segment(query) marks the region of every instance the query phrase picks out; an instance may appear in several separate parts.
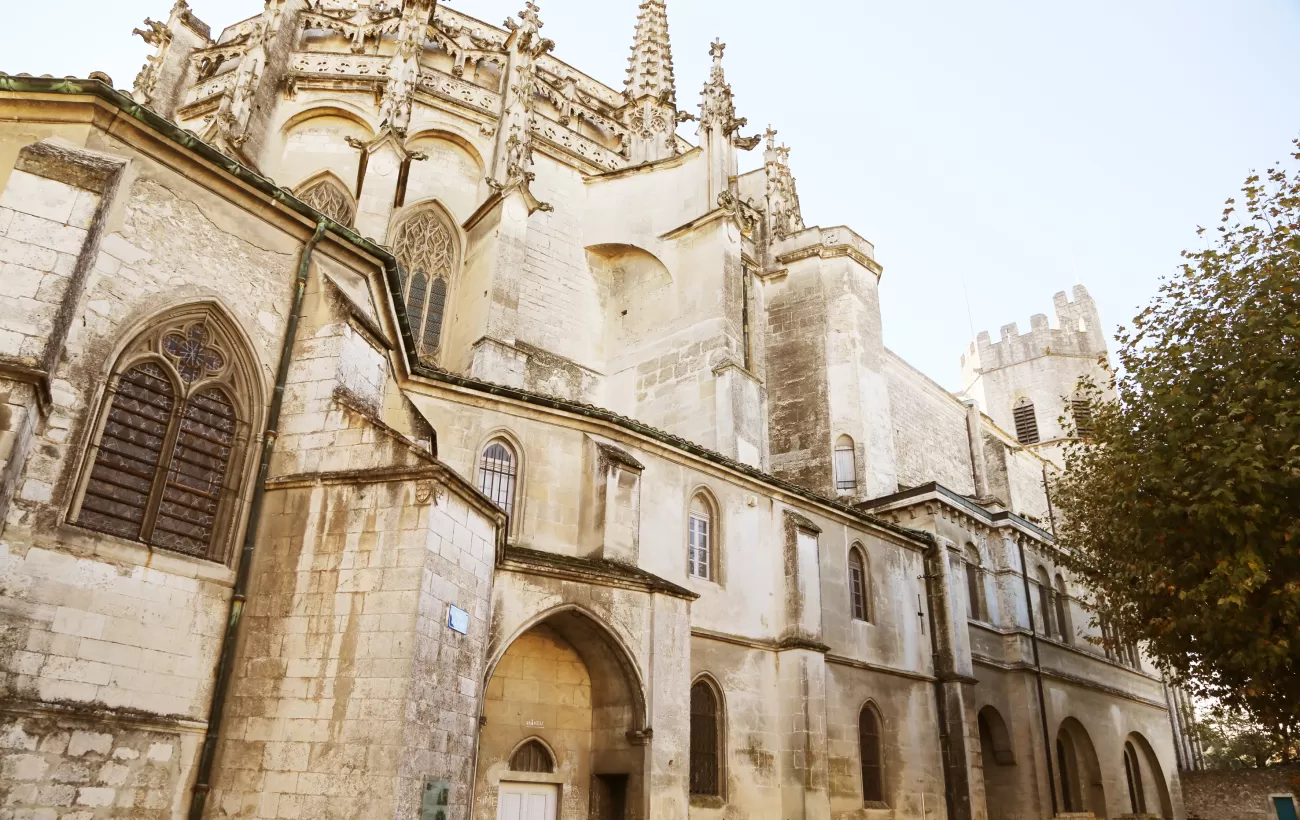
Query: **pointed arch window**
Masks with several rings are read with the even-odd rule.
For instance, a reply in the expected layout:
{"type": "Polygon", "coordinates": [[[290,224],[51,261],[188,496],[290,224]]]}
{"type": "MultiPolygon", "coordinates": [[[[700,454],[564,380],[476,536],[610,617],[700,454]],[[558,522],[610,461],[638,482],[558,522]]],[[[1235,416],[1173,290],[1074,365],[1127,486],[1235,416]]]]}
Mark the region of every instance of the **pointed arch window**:
{"type": "Polygon", "coordinates": [[[235,355],[236,344],[205,311],[199,309],[141,334],[123,352],[109,381],[96,438],[87,456],[87,470],[73,518],[85,528],[167,550],[214,561],[225,560],[247,442],[252,370],[245,355],[235,355]]]}
{"type": "Polygon", "coordinates": [[[970,618],[987,622],[988,614],[984,584],[984,575],[981,565],[981,558],[977,547],[973,544],[968,544],[965,551],[965,568],[968,598],[968,610],[970,618]]]}
{"type": "Polygon", "coordinates": [[[713,687],[703,679],[692,685],[690,696],[690,761],[689,766],[690,794],[700,796],[721,796],[721,742],[722,734],[719,696],[713,687]]]}
{"type": "Polygon", "coordinates": [[[870,622],[869,591],[867,565],[859,544],[850,548],[848,565],[849,571],[849,587],[852,619],[870,622]]]}
{"type": "Polygon", "coordinates": [[[837,440],[834,453],[834,462],[835,484],[837,492],[854,492],[857,487],[856,458],[855,446],[852,438],[847,435],[841,435],[837,440]]]}
{"type": "Polygon", "coordinates": [[[448,291],[458,264],[455,229],[439,207],[430,204],[417,207],[397,225],[394,234],[393,248],[403,273],[402,294],[413,336],[420,355],[431,356],[439,351],[444,334],[448,291]]]}
{"type": "Polygon", "coordinates": [[[548,749],[538,739],[533,739],[520,746],[512,755],[509,762],[509,769],[514,772],[541,773],[553,773],[555,768],[554,760],[548,749]]]}
{"type": "Polygon", "coordinates": [[[1052,586],[1047,570],[1040,566],[1037,573],[1038,599],[1038,605],[1041,612],[1043,635],[1049,637],[1054,633],[1052,612],[1053,608],[1052,597],[1052,586]]]}
{"type": "Polygon", "coordinates": [[[508,515],[512,515],[518,475],[517,458],[513,448],[503,439],[494,439],[485,448],[481,456],[478,478],[478,489],[508,515]]]}
{"type": "Polygon", "coordinates": [[[868,704],[862,708],[859,718],[859,741],[863,798],[864,804],[881,804],[885,803],[883,777],[883,759],[881,745],[880,719],[872,705],[868,704]]]}
{"type": "Polygon", "coordinates": [[[1013,417],[1017,440],[1022,444],[1029,445],[1039,443],[1040,439],[1039,431],[1034,404],[1029,398],[1021,398],[1015,404],[1013,411],[1013,417]]]}
{"type": "Polygon", "coordinates": [[[1071,642],[1071,632],[1069,614],[1069,597],[1066,583],[1062,575],[1058,573],[1055,579],[1056,588],[1055,593],[1055,608],[1057,632],[1063,641],[1067,643],[1071,642]]]}
{"type": "Polygon", "coordinates": [[[688,570],[690,575],[706,580],[712,580],[714,576],[713,570],[715,531],[715,520],[714,507],[707,495],[703,492],[698,492],[692,497],[688,514],[688,570]]]}
{"type": "Polygon", "coordinates": [[[352,197],[342,183],[330,174],[326,174],[308,182],[300,188],[296,195],[302,201],[340,224],[351,227],[355,216],[355,205],[352,197]]]}

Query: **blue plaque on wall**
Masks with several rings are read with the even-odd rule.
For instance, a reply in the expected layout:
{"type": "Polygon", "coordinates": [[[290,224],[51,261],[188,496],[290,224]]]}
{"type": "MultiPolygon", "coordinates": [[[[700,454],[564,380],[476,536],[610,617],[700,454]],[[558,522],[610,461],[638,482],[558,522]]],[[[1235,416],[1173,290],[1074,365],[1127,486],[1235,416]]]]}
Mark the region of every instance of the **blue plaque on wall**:
{"type": "Polygon", "coordinates": [[[447,624],[450,629],[463,635],[467,635],[469,624],[469,613],[454,606],[449,607],[447,624]]]}

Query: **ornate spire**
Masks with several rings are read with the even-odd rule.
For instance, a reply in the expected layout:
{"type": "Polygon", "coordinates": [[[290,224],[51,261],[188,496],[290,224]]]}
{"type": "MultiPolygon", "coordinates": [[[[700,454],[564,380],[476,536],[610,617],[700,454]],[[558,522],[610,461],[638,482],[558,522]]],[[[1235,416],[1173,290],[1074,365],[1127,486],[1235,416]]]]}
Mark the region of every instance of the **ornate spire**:
{"type": "Polygon", "coordinates": [[[710,53],[713,59],[710,76],[702,92],[701,111],[699,119],[701,131],[717,129],[723,136],[730,137],[747,124],[747,119],[737,118],[731,86],[726,82],[722,62],[726,44],[716,39],[710,46],[710,53]]]}
{"type": "Polygon", "coordinates": [[[648,96],[652,96],[675,108],[676,103],[673,64],[668,31],[666,7],[664,0],[644,0],[640,6],[627,74],[625,98],[629,104],[648,96]]]}

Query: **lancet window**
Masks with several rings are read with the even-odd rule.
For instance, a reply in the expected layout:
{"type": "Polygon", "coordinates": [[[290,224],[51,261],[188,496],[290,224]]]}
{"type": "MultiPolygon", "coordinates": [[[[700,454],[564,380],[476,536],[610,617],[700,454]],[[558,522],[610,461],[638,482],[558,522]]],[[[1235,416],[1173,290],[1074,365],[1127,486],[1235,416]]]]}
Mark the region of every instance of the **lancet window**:
{"type": "Polygon", "coordinates": [[[426,204],[417,208],[397,225],[393,247],[403,272],[402,295],[416,346],[420,355],[431,356],[438,352],[442,344],[446,320],[448,294],[458,263],[455,229],[439,207],[426,204]]]}
{"type": "Polygon", "coordinates": [[[73,518],[83,527],[155,547],[215,561],[225,560],[249,428],[250,371],[246,358],[235,354],[236,344],[202,308],[141,334],[122,354],[109,381],[96,438],[87,455],[88,470],[73,518]]]}

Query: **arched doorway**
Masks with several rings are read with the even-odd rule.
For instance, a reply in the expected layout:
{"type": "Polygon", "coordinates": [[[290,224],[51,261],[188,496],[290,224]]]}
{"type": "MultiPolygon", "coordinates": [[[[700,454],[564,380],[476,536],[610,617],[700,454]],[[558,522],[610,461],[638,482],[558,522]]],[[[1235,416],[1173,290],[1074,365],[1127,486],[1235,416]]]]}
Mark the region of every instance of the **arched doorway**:
{"type": "Polygon", "coordinates": [[[640,679],[626,650],[607,628],[582,610],[567,609],[551,614],[516,636],[492,668],[484,698],[475,786],[475,817],[493,820],[645,820],[643,795],[645,706],[640,679]]]}
{"type": "Polygon", "coordinates": [[[1013,817],[1019,817],[1020,792],[1017,780],[1016,759],[1008,730],[1000,713],[991,705],[979,711],[977,718],[979,732],[987,814],[988,820],[1008,820],[1013,817]]]}
{"type": "Polygon", "coordinates": [[[1172,804],[1166,780],[1158,758],[1146,738],[1138,733],[1131,733],[1124,743],[1125,778],[1128,794],[1125,799],[1125,805],[1133,808],[1135,814],[1144,813],[1166,818],[1173,818],[1172,804]]]}
{"type": "Polygon", "coordinates": [[[1090,812],[1102,819],[1108,817],[1102,774],[1095,749],[1087,732],[1079,721],[1068,717],[1062,724],[1058,732],[1055,747],[1054,763],[1063,813],[1090,812]]]}

